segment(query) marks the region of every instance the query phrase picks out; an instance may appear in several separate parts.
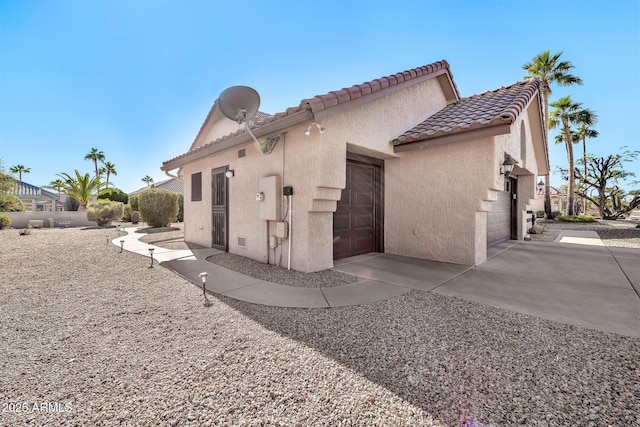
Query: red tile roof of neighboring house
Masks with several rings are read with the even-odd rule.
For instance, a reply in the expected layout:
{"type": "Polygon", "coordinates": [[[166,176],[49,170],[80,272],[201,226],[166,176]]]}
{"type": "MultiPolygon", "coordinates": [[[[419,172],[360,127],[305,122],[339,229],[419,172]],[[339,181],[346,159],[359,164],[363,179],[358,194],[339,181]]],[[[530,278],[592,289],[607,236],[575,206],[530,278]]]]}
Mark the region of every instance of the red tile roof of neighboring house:
{"type": "MultiPolygon", "coordinates": [[[[264,113],[262,117],[253,120],[250,124],[252,129],[258,129],[263,126],[273,123],[297,113],[308,111],[311,116],[307,119],[312,119],[314,113],[332,107],[379,93],[386,89],[396,87],[401,88],[403,84],[410,84],[412,80],[447,73],[451,75],[449,64],[445,59],[427,65],[376,79],[322,95],[318,95],[308,99],[303,99],[298,106],[291,107],[282,112],[271,115],[264,113]]],[[[184,158],[247,132],[242,126],[237,131],[195,148],[195,139],[189,151],[162,163],[163,169],[171,163],[184,158]]],[[[196,138],[198,139],[217,109],[217,101],[212,107],[196,138]]],[[[455,99],[459,99],[459,93],[456,85],[451,76],[450,81],[455,99]]]]}
{"type": "Polygon", "coordinates": [[[183,193],[184,184],[182,180],[174,178],[169,178],[171,179],[164,180],[156,183],[152,183],[150,186],[146,186],[132,192],[128,195],[133,195],[138,194],[148,189],[153,188],[164,189],[170,191],[179,193],[183,193]]]}
{"type": "Polygon", "coordinates": [[[454,103],[448,105],[422,122],[398,136],[391,142],[396,146],[404,145],[477,129],[513,123],[522,112],[539,89],[540,81],[535,79],[519,82],[490,91],[464,98],[454,103]]]}

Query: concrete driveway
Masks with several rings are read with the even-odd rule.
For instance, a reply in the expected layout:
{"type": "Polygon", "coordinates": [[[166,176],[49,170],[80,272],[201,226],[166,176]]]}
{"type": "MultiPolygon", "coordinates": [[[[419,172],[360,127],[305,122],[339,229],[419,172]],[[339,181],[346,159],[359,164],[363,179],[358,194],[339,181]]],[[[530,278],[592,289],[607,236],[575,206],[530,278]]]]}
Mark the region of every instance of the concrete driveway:
{"type": "Polygon", "coordinates": [[[472,267],[414,259],[383,254],[372,254],[336,262],[336,270],[342,271],[402,286],[461,298],[471,301],[552,320],[618,334],[640,338],[640,250],[608,247],[604,246],[595,232],[565,232],[554,242],[507,242],[491,248],[489,260],[478,266],[472,267]]]}

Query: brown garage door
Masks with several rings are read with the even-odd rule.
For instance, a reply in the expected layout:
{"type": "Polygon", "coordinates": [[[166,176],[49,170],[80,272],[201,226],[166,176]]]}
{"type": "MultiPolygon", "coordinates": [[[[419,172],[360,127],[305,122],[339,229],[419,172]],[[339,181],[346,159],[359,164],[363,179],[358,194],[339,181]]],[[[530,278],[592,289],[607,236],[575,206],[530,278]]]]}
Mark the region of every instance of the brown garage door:
{"type": "Polygon", "coordinates": [[[513,195],[518,193],[516,188],[517,182],[515,179],[510,178],[505,181],[505,191],[499,192],[497,200],[492,203],[491,211],[487,213],[487,242],[489,246],[509,239],[516,238],[514,233],[515,225],[515,210],[513,205],[515,202],[513,195]]]}
{"type": "Polygon", "coordinates": [[[382,251],[381,226],[382,222],[381,185],[381,165],[351,161],[347,161],[346,176],[346,187],[342,192],[341,198],[337,205],[337,209],[333,216],[334,254],[334,259],[338,259],[373,252],[382,251]]]}

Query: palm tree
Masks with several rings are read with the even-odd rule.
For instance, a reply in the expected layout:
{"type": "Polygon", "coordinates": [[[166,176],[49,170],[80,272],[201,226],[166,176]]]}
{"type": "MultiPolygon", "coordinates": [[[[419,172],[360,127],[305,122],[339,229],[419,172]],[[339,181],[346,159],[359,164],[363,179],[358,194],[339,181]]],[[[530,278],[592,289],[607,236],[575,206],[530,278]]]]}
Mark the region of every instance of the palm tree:
{"type": "MultiPolygon", "coordinates": [[[[587,161],[586,138],[595,138],[599,136],[599,132],[590,127],[597,123],[598,118],[596,114],[590,110],[586,109],[579,114],[578,123],[579,126],[574,136],[579,140],[576,142],[582,142],[583,150],[583,157],[584,173],[583,186],[586,191],[587,181],[586,183],[587,171],[587,161]]],[[[583,197],[583,212],[586,213],[587,199],[583,197]]]]}
{"type": "Polygon", "coordinates": [[[14,174],[19,174],[19,181],[22,182],[22,173],[30,173],[30,168],[27,168],[23,165],[15,165],[10,168],[10,172],[14,174]]]}
{"type": "Polygon", "coordinates": [[[56,179],[56,180],[50,182],[49,185],[45,186],[45,188],[49,188],[58,190],[57,191],[60,197],[61,193],[62,188],[65,188],[65,181],[64,181],[60,179],[56,179]]]}
{"type": "Polygon", "coordinates": [[[147,186],[151,186],[149,185],[153,182],[153,178],[148,175],[145,176],[145,177],[141,179],[143,182],[147,183],[147,186]]]}
{"type": "Polygon", "coordinates": [[[572,101],[570,96],[566,96],[550,104],[554,109],[551,113],[549,119],[549,124],[550,128],[555,128],[561,125],[564,135],[565,147],[567,152],[568,164],[568,188],[567,192],[568,200],[567,215],[574,216],[574,205],[575,177],[573,147],[573,139],[571,131],[571,126],[577,124],[583,110],[579,107],[583,104],[572,101]]]}
{"type": "Polygon", "coordinates": [[[85,160],[89,160],[93,161],[94,165],[95,173],[96,177],[98,180],[98,186],[97,190],[99,191],[99,176],[98,161],[103,162],[104,162],[105,156],[103,152],[95,148],[91,148],[91,150],[84,158],[85,160]]]}
{"type": "Polygon", "coordinates": [[[104,162],[104,167],[106,174],[106,183],[105,187],[108,188],[110,175],[112,175],[117,176],[117,172],[115,168],[116,166],[112,163],[108,161],[104,162]]]}
{"type": "Polygon", "coordinates": [[[75,179],[66,173],[57,174],[64,182],[64,187],[67,194],[77,200],[80,205],[78,211],[86,211],[88,204],[95,195],[94,190],[98,189],[100,184],[99,177],[91,178],[89,173],[82,175],[75,169],[75,179]]]}
{"type": "MultiPolygon", "coordinates": [[[[559,61],[563,51],[552,55],[549,49],[542,52],[533,58],[532,62],[526,63],[521,67],[528,73],[525,79],[534,78],[540,79],[542,88],[542,95],[544,103],[544,122],[546,126],[545,133],[545,147],[548,155],[548,129],[549,107],[549,96],[551,93],[550,85],[553,83],[559,86],[567,86],[575,84],[583,85],[580,78],[570,74],[570,70],[574,68],[570,61],[559,61]]],[[[552,218],[549,188],[549,174],[544,176],[545,182],[545,197],[544,206],[547,219],[552,218]]],[[[550,159],[547,158],[547,164],[550,159]]]]}

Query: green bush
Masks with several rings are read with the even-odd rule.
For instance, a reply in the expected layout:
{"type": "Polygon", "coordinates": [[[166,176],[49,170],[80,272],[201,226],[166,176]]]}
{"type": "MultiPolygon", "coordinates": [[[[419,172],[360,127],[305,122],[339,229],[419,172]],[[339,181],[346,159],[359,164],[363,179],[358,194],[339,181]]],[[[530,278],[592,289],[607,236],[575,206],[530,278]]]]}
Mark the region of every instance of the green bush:
{"type": "Polygon", "coordinates": [[[178,213],[178,193],[156,188],[152,188],[140,193],[138,200],[139,209],[142,220],[147,223],[152,227],[166,227],[176,220],[178,213]]]}
{"type": "Polygon", "coordinates": [[[182,193],[175,193],[178,194],[178,212],[176,220],[178,222],[183,222],[184,220],[184,197],[182,193]]]}
{"type": "Polygon", "coordinates": [[[126,193],[121,190],[117,188],[111,188],[107,190],[107,189],[101,191],[101,193],[98,197],[98,199],[104,199],[108,200],[121,202],[126,205],[129,201],[129,197],[126,193]]]}
{"type": "Polygon", "coordinates": [[[0,216],[0,230],[6,228],[7,228],[11,225],[12,221],[9,217],[5,216],[0,216]]]}
{"type": "Polygon", "coordinates": [[[128,222],[132,221],[131,220],[132,213],[133,211],[131,205],[127,204],[124,205],[123,216],[123,221],[128,222]]]}
{"type": "Polygon", "coordinates": [[[138,224],[138,223],[140,220],[140,213],[137,211],[132,211],[131,218],[131,222],[134,224],[138,224]]]}
{"type": "Polygon", "coordinates": [[[17,196],[8,194],[0,194],[0,212],[21,212],[25,210],[25,207],[23,203],[17,196]]]}
{"type": "Polygon", "coordinates": [[[569,216],[557,215],[555,218],[556,221],[562,222],[583,223],[590,223],[595,221],[595,219],[591,216],[569,216]]]}
{"type": "Polygon", "coordinates": [[[542,211],[537,211],[536,214],[536,218],[544,218],[545,216],[545,211],[541,210],[542,211]]]}
{"type": "Polygon", "coordinates": [[[139,195],[133,195],[129,197],[129,204],[131,205],[132,209],[132,211],[139,211],[139,195]]]}
{"type": "Polygon", "coordinates": [[[108,200],[98,200],[89,206],[88,205],[87,216],[88,221],[95,221],[100,226],[108,225],[117,220],[121,219],[123,216],[123,202],[115,202],[108,200]]]}

